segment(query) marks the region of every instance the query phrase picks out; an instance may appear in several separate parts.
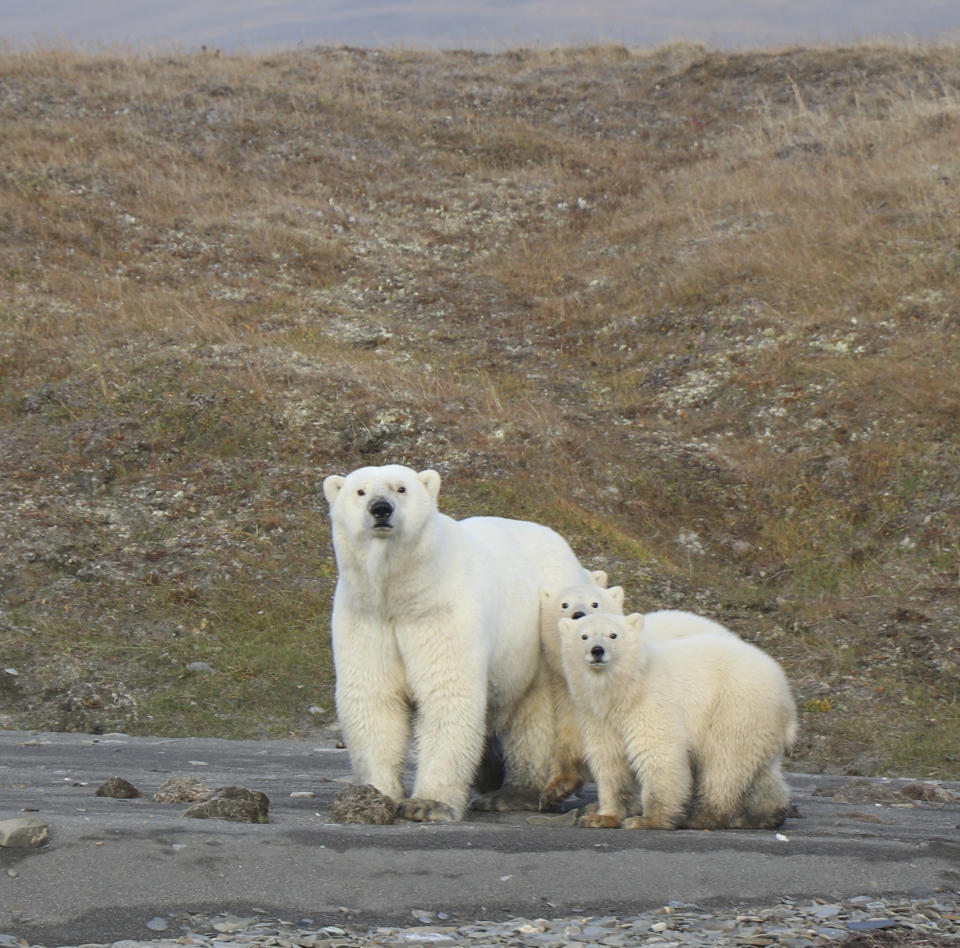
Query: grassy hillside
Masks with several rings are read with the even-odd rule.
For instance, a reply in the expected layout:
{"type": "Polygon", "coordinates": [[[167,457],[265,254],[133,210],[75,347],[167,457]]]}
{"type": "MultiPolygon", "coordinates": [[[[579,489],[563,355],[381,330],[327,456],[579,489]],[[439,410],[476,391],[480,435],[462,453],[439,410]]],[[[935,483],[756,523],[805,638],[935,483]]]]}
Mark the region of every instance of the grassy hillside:
{"type": "Polygon", "coordinates": [[[687,607],[719,619],[784,662],[803,711],[795,768],[960,778],[960,56],[957,49],[866,46],[727,54],[680,45],[645,52],[612,47],[482,54],[318,49],[263,56],[84,54],[66,50],[0,54],[0,531],[0,726],[235,736],[306,734],[333,715],[328,613],[335,575],[321,481],[324,474],[395,461],[443,473],[442,508],[456,516],[494,513],[540,520],[566,535],[584,562],[625,586],[630,608],[687,607]]]}

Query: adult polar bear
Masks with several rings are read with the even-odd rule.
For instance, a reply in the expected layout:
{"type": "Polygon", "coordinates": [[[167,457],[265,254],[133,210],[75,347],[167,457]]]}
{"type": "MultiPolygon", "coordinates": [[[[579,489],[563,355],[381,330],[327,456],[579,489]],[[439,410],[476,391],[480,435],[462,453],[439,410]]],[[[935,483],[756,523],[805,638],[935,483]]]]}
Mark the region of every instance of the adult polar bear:
{"type": "Polygon", "coordinates": [[[437,509],[441,477],[431,469],[419,473],[398,464],[327,476],[322,487],[330,508],[334,549],[339,572],[332,617],[337,709],[356,778],[399,801],[398,815],[409,820],[459,820],[466,809],[470,784],[480,762],[488,729],[502,740],[507,779],[488,807],[534,805],[552,775],[554,739],[553,696],[541,671],[540,588],[561,589],[589,578],[566,542],[550,529],[534,523],[494,517],[474,517],[457,522],[437,509]],[[415,722],[417,767],[412,796],[406,799],[400,776],[415,722]]]}

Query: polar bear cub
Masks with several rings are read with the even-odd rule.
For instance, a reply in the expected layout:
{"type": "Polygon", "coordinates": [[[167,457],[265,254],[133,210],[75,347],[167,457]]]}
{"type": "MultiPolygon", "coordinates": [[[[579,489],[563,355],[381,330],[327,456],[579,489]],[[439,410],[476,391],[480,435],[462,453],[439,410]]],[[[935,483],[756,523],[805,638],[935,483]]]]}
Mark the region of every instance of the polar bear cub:
{"type": "Polygon", "coordinates": [[[554,772],[540,799],[541,808],[550,809],[558,805],[581,786],[588,777],[579,729],[563,673],[558,621],[564,618],[578,619],[597,612],[623,613],[624,591],[621,586],[607,587],[608,577],[603,570],[590,573],[579,582],[559,590],[541,588],[540,630],[544,662],[542,674],[553,697],[554,717],[556,729],[556,751],[554,772]]]}
{"type": "MultiPolygon", "coordinates": [[[[590,573],[583,581],[556,592],[545,588],[541,590],[541,636],[549,685],[554,695],[554,713],[556,724],[556,764],[553,776],[541,796],[541,804],[544,809],[555,807],[581,786],[588,774],[580,731],[563,673],[561,640],[557,623],[564,618],[578,620],[593,614],[623,614],[624,591],[622,586],[608,587],[608,574],[601,570],[590,573]]],[[[707,618],[682,610],[660,610],[645,615],[645,634],[648,640],[662,640],[708,633],[737,637],[729,629],[707,618]]]]}
{"type": "Polygon", "coordinates": [[[537,806],[539,795],[552,775],[555,743],[552,694],[540,681],[539,591],[542,587],[563,588],[587,576],[565,540],[540,524],[494,517],[475,517],[457,522],[437,509],[441,476],[433,470],[417,472],[402,465],[385,465],[327,477],[322,486],[329,505],[338,575],[331,625],[336,676],[336,706],[356,779],[400,801],[398,815],[411,820],[455,821],[463,815],[488,732],[501,739],[507,778],[499,793],[508,804],[537,806]],[[418,754],[413,794],[407,798],[400,778],[412,737],[418,754]]]}
{"type": "Polygon", "coordinates": [[[777,661],[730,633],[689,635],[657,641],[644,635],[645,616],[598,614],[576,621],[564,618],[559,623],[564,671],[583,736],[587,760],[598,786],[598,810],[581,818],[584,826],[649,829],[694,828],[775,828],[783,822],[789,809],[789,792],[781,772],[782,755],[796,736],[796,710],[787,680],[777,661]],[[641,816],[629,816],[640,783],[641,816]]]}

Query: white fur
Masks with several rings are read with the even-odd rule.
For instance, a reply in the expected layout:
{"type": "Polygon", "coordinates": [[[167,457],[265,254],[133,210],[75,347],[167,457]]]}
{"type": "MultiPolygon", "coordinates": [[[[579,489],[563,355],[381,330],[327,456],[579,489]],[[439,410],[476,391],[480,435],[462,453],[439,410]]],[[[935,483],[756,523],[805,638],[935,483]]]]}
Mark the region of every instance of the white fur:
{"type": "Polygon", "coordinates": [[[324,480],[339,574],[332,615],[337,709],[356,778],[401,801],[400,814],[411,819],[448,820],[463,817],[470,783],[481,757],[487,725],[502,741],[506,762],[505,793],[537,796],[551,774],[554,733],[550,692],[537,683],[540,665],[539,590],[542,586],[563,587],[585,575],[565,540],[548,528],[528,522],[486,517],[455,521],[437,510],[440,476],[434,471],[416,472],[400,465],[361,468],[344,477],[333,474],[324,480]],[[417,742],[417,768],[411,799],[405,799],[400,774],[413,731],[417,742]],[[389,526],[377,522],[374,512],[382,501],[390,505],[389,526]]]}
{"type": "Polygon", "coordinates": [[[584,818],[585,825],[666,828],[775,827],[783,821],[789,805],[789,794],[780,769],[782,755],[796,737],[796,712],[788,682],[776,660],[731,634],[696,634],[656,641],[645,634],[645,617],[598,614],[575,621],[566,618],[559,622],[564,670],[585,743],[586,756],[598,787],[598,810],[584,818]],[[635,810],[638,782],[643,816],[623,819],[635,810]]]}
{"type": "Polygon", "coordinates": [[[660,610],[644,614],[643,635],[649,641],[662,641],[694,635],[716,634],[738,638],[732,631],[714,620],[682,610],[660,610]]]}

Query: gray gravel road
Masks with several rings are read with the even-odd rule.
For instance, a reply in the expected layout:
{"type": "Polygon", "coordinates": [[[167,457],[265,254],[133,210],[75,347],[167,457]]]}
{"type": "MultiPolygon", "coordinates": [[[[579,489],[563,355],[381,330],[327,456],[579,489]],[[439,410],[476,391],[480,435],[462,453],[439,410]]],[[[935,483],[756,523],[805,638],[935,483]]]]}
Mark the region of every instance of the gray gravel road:
{"type": "MultiPolygon", "coordinates": [[[[630,914],[680,899],[704,905],[775,900],[782,896],[838,899],[856,895],[919,894],[960,887],[960,802],[919,802],[900,791],[908,782],[790,774],[798,816],[778,831],[672,832],[591,831],[554,823],[530,822],[531,814],[474,814],[464,823],[447,825],[348,826],[329,823],[329,804],[350,778],[347,751],[336,749],[333,737],[307,741],[231,741],[0,731],[0,820],[31,815],[50,824],[49,842],[41,849],[0,849],[0,932],[42,944],[77,944],[142,937],[144,920],[159,915],[226,912],[368,924],[409,923],[412,911],[440,911],[467,918],[554,917],[578,912],[630,914]],[[185,804],[155,804],[151,795],[170,775],[197,775],[211,788],[233,784],[265,792],[270,800],[270,823],[260,825],[184,818],[185,804]],[[136,800],[95,797],[97,786],[114,775],[127,779],[144,794],[136,800]]],[[[592,800],[589,786],[575,806],[592,800]]]]}

